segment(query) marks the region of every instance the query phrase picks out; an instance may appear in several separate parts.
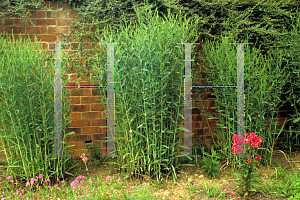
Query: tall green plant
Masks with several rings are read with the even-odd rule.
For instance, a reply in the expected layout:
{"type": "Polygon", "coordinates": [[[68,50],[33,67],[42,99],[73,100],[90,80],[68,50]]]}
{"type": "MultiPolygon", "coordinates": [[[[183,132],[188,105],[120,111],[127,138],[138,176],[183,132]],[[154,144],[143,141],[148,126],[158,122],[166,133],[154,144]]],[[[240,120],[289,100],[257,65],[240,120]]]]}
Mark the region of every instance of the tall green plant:
{"type": "MultiPolygon", "coordinates": [[[[49,59],[54,55],[45,56],[45,53],[41,50],[41,46],[37,45],[36,40],[34,45],[31,44],[31,40],[22,40],[21,35],[19,40],[15,40],[12,36],[12,41],[0,38],[1,47],[0,52],[0,119],[4,129],[0,129],[0,137],[7,161],[7,174],[12,174],[13,178],[21,180],[25,179],[29,182],[31,177],[37,177],[42,173],[46,179],[55,176],[56,181],[67,173],[66,165],[70,158],[58,157],[47,157],[47,155],[54,155],[53,147],[54,139],[54,90],[53,83],[54,77],[53,70],[55,66],[49,59]],[[45,64],[46,60],[52,70],[48,70],[45,64]]],[[[71,112],[69,108],[69,98],[66,103],[62,100],[63,104],[62,107],[62,149],[63,155],[67,155],[65,138],[69,135],[76,134],[73,132],[65,134],[68,127],[69,116],[71,112]]],[[[65,62],[62,62],[62,71],[63,85],[67,84],[64,75],[66,68],[65,62]]],[[[69,97],[69,92],[64,90],[61,97],[69,97]]]]}
{"type": "Polygon", "coordinates": [[[287,62],[287,66],[291,67],[289,71],[291,75],[289,83],[287,86],[287,90],[284,94],[288,97],[286,101],[289,101],[294,110],[293,114],[288,115],[292,118],[288,121],[292,121],[291,126],[290,124],[289,131],[284,132],[285,139],[278,142],[283,150],[287,152],[287,151],[291,152],[296,150],[300,150],[300,110],[299,112],[300,104],[300,81],[299,83],[300,75],[300,33],[299,35],[300,27],[300,13],[297,9],[296,15],[291,17],[293,21],[296,21],[295,26],[293,24],[293,31],[289,32],[283,27],[283,31],[285,34],[280,41],[273,46],[282,47],[285,49],[285,55],[287,62]]]}
{"type": "MultiPolygon", "coordinates": [[[[99,36],[99,30],[96,31],[96,35],[101,43],[123,43],[114,46],[115,92],[115,107],[116,135],[115,139],[116,143],[116,154],[125,156],[123,157],[117,157],[117,163],[120,169],[127,169],[127,171],[146,175],[151,177],[156,176],[158,181],[161,179],[163,173],[167,172],[168,177],[173,172],[173,178],[176,178],[175,170],[180,166],[178,159],[175,155],[179,155],[179,141],[183,129],[183,115],[184,103],[183,92],[181,88],[184,84],[184,72],[185,66],[184,61],[185,55],[184,51],[185,45],[175,43],[179,43],[188,42],[193,43],[197,40],[192,38],[194,31],[188,23],[190,21],[177,20],[178,17],[171,16],[170,11],[165,21],[159,18],[156,10],[154,16],[151,11],[148,13],[149,8],[145,8],[145,11],[135,8],[138,18],[138,23],[128,25],[124,19],[125,25],[116,33],[106,27],[100,32],[105,39],[103,39],[99,36]]],[[[97,84],[102,85],[106,85],[107,53],[107,45],[101,45],[105,49],[103,54],[98,52],[98,56],[97,67],[93,67],[97,78],[97,84]]],[[[100,89],[100,92],[104,97],[102,102],[105,106],[107,98],[105,94],[106,90],[100,89]]]]}
{"type": "MultiPolygon", "coordinates": [[[[270,56],[262,56],[259,50],[254,48],[251,52],[248,44],[245,44],[244,58],[245,100],[245,133],[257,133],[262,137],[264,141],[261,148],[266,150],[262,156],[266,158],[264,161],[268,159],[272,153],[275,136],[279,136],[282,131],[282,128],[278,134],[276,124],[278,121],[278,111],[274,109],[281,101],[279,98],[282,92],[282,87],[287,80],[288,76],[284,70],[280,70],[283,55],[283,50],[276,49],[276,59],[270,59],[270,56]],[[267,116],[270,121],[266,124],[264,123],[267,116]]],[[[206,56],[207,63],[209,63],[209,69],[206,70],[207,78],[208,85],[237,85],[237,53],[236,46],[228,43],[246,43],[249,41],[237,41],[233,37],[231,41],[227,37],[223,37],[221,44],[209,41],[203,45],[203,50],[206,56]]],[[[217,119],[216,129],[213,134],[219,138],[216,142],[213,136],[213,142],[220,153],[223,160],[227,158],[229,163],[230,145],[232,142],[232,136],[236,134],[237,118],[237,92],[236,88],[212,88],[214,99],[217,111],[217,116],[207,119],[217,119]]]]}

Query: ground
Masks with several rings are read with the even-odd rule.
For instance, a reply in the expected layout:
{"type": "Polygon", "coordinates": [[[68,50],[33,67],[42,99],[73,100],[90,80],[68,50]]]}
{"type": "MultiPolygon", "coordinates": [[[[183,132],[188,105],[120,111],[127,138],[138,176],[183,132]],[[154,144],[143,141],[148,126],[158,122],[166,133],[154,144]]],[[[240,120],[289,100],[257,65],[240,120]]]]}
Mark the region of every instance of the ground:
{"type": "MultiPolygon", "coordinates": [[[[178,182],[173,181],[171,176],[167,180],[163,179],[163,184],[154,188],[150,188],[151,194],[156,196],[159,200],[159,194],[164,199],[170,199],[174,200],[185,199],[189,199],[189,194],[194,197],[190,199],[201,200],[207,199],[212,200],[218,198],[209,197],[204,190],[203,180],[214,187],[219,182],[218,186],[216,188],[224,190],[231,189],[232,192],[236,187],[234,177],[230,175],[230,169],[226,165],[226,163],[221,163],[220,176],[210,179],[204,174],[200,167],[187,167],[181,168],[181,172],[178,172],[178,182]],[[190,189],[188,188],[194,188],[194,192],[189,193],[190,189]]],[[[95,167],[91,161],[87,161],[90,176],[96,175],[100,180],[102,185],[108,185],[106,178],[109,174],[110,169],[114,177],[114,181],[116,181],[120,178],[120,173],[110,165],[103,163],[95,167]]],[[[299,152],[292,152],[292,156],[290,157],[290,161],[299,161],[297,162],[287,162],[288,153],[285,155],[279,151],[275,151],[273,157],[273,161],[283,168],[288,171],[292,172],[292,168],[296,168],[300,171],[300,156],[299,152]]],[[[75,171],[70,171],[77,176],[82,175],[88,177],[85,166],[81,159],[74,159],[74,162],[79,164],[75,171]]],[[[276,200],[287,199],[289,198],[279,197],[273,195],[257,193],[250,197],[254,200],[262,199],[267,200],[276,200]]],[[[275,171],[272,167],[269,175],[267,166],[258,166],[259,170],[262,176],[262,181],[267,181],[269,177],[275,174],[275,171]]],[[[131,193],[135,187],[129,179],[126,183],[130,184],[130,188],[124,188],[131,193]]],[[[70,182],[74,181],[75,177],[68,175],[65,180],[70,182]]],[[[118,194],[122,190],[118,189],[114,189],[114,192],[118,194]]],[[[143,182],[138,182],[141,187],[143,182]]],[[[136,178],[132,181],[135,182],[136,178]]]]}

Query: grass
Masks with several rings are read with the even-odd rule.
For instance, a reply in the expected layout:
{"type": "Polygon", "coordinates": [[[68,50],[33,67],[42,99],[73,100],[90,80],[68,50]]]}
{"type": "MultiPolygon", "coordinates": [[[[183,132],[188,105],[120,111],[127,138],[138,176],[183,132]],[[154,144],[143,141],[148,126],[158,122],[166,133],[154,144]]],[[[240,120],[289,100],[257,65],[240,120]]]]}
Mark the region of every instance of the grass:
{"type": "MultiPolygon", "coordinates": [[[[95,168],[94,161],[91,160],[87,169],[86,160],[77,160],[79,166],[75,172],[78,174],[86,174],[75,177],[68,177],[67,180],[63,180],[59,183],[53,183],[49,180],[42,181],[43,174],[27,183],[23,181],[17,183],[9,176],[1,177],[0,200],[15,199],[105,199],[175,199],[175,197],[164,195],[156,195],[164,188],[172,188],[176,182],[171,183],[167,178],[159,183],[146,178],[136,178],[135,174],[131,172],[129,177],[122,173],[116,171],[112,172],[113,167],[104,163],[95,168]],[[43,183],[36,190],[32,187],[36,182],[43,183]],[[88,167],[94,170],[93,176],[89,175],[88,167]]],[[[179,195],[179,199],[208,199],[211,197],[218,199],[243,199],[236,193],[237,188],[232,188],[235,186],[227,184],[233,180],[231,175],[233,171],[229,168],[221,174],[219,179],[212,180],[203,175],[199,176],[197,184],[191,180],[198,176],[196,170],[201,168],[196,167],[191,175],[177,175],[184,181],[180,182],[182,193],[185,197],[179,195]],[[218,189],[217,186],[224,178],[229,182],[225,184],[227,190],[218,189]],[[219,181],[217,184],[213,181],[219,181]]],[[[268,196],[274,195],[288,198],[294,194],[290,184],[294,181],[299,180],[300,172],[289,172],[274,163],[274,167],[268,166],[266,171],[268,179],[265,179],[263,184],[258,188],[259,194],[268,196]]],[[[260,172],[267,168],[263,166],[259,166],[260,172]]],[[[171,189],[171,193],[176,193],[178,189],[171,189]]],[[[73,164],[77,163],[75,158],[72,159],[73,164]]],[[[274,196],[269,199],[277,199],[274,196]]],[[[267,199],[269,198],[257,198],[260,199],[267,199]]],[[[181,174],[185,174],[182,170],[181,174]]]]}

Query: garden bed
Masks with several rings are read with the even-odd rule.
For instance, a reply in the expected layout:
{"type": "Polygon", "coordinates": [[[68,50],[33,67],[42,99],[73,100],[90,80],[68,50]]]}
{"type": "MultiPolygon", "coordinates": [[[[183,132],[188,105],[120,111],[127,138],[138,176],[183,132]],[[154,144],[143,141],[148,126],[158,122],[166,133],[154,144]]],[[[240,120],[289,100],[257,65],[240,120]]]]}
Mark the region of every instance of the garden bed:
{"type": "MultiPolygon", "coordinates": [[[[223,199],[219,197],[218,196],[217,191],[224,191],[230,189],[230,192],[235,191],[236,186],[234,183],[236,179],[232,175],[233,170],[226,166],[226,163],[220,162],[221,169],[218,177],[209,179],[203,172],[202,168],[197,166],[189,167],[183,167],[181,172],[177,172],[178,180],[176,183],[170,176],[167,180],[163,179],[161,183],[157,184],[154,180],[136,180],[133,176],[126,179],[111,165],[101,163],[96,167],[91,159],[86,163],[89,170],[87,174],[84,162],[80,158],[75,158],[71,161],[79,164],[72,173],[76,175],[82,175],[86,177],[84,180],[88,181],[89,177],[93,177],[92,181],[96,188],[102,185],[106,185],[110,187],[113,192],[104,192],[110,195],[108,199],[113,199],[113,193],[119,197],[116,199],[123,199],[120,194],[128,193],[130,199],[135,199],[137,194],[142,194],[138,189],[147,188],[150,193],[154,198],[153,199],[208,199],[223,199]],[[121,187],[117,186],[118,179],[121,179],[121,187]],[[217,188],[214,192],[212,188],[217,188]],[[143,185],[144,181],[148,184],[143,185]],[[106,179],[110,176],[109,180],[106,179]]],[[[282,188],[289,184],[285,182],[284,178],[288,177],[289,172],[290,173],[294,174],[296,169],[299,173],[298,177],[300,177],[300,162],[288,162],[282,152],[276,151],[274,153],[272,162],[276,167],[259,166],[258,169],[262,176],[263,184],[257,189],[260,191],[253,195],[250,199],[288,199],[288,197],[282,196],[283,194],[282,188]],[[273,181],[274,185],[269,187],[270,188],[264,186],[268,181],[270,185],[273,181]]],[[[300,161],[300,157],[299,152],[293,152],[290,158],[290,161],[300,161]]],[[[65,184],[69,187],[76,177],[67,175],[65,184]]],[[[40,192],[37,192],[33,195],[41,197],[38,199],[54,199],[50,194],[49,197],[42,196],[40,192]]],[[[65,194],[55,199],[72,199],[73,198],[65,194]]],[[[83,192],[85,196],[91,192],[83,192]]],[[[234,198],[226,197],[224,199],[233,199],[234,198]]],[[[236,196],[234,199],[239,199],[236,196]]],[[[84,182],[82,185],[86,185],[84,182]]],[[[95,193],[90,193],[94,195],[95,193]]]]}

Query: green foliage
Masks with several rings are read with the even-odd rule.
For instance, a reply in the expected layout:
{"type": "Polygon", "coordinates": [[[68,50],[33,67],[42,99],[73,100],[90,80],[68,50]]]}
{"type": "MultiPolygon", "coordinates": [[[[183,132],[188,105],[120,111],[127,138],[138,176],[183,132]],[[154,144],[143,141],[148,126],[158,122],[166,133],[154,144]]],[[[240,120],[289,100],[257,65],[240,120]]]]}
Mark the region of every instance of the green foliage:
{"type": "Polygon", "coordinates": [[[294,179],[291,184],[291,187],[294,195],[289,197],[290,200],[292,199],[299,200],[300,198],[300,180],[298,179],[294,179]]]}
{"type": "MultiPolygon", "coordinates": [[[[160,17],[167,14],[167,10],[170,9],[172,14],[182,12],[182,14],[194,20],[193,24],[197,30],[199,36],[203,36],[203,42],[214,39],[220,42],[222,33],[230,38],[236,37],[238,41],[245,40],[248,35],[249,42],[255,43],[253,47],[261,47],[262,54],[266,55],[267,51],[272,50],[271,44],[281,41],[282,32],[283,28],[290,31],[295,23],[292,17],[295,13],[296,8],[299,7],[299,1],[295,0],[289,1],[263,0],[247,1],[249,0],[237,1],[217,0],[200,1],[196,0],[182,1],[172,0],[168,1],[154,0],[129,0],[125,1],[117,0],[112,1],[102,0],[53,0],[53,2],[64,2],[70,4],[73,10],[77,10],[81,18],[72,26],[74,31],[78,33],[84,22],[86,26],[92,26],[96,25],[100,27],[110,24],[113,32],[119,30],[122,21],[122,17],[125,17],[126,21],[137,21],[136,13],[133,8],[135,6],[141,7],[144,5],[150,6],[152,11],[157,8],[160,17]],[[199,23],[195,23],[196,19],[200,19],[199,23]]],[[[9,1],[7,0],[0,2],[0,8],[5,11],[11,14],[17,14],[24,10],[29,6],[36,8],[40,8],[43,1],[33,0],[22,0],[9,1]]],[[[87,67],[86,71],[79,65],[77,75],[82,76],[79,72],[84,72],[84,76],[90,73],[90,65],[94,64],[94,58],[92,59],[90,55],[82,54],[86,59],[87,67]]],[[[82,35],[95,34],[88,31],[82,35]]],[[[72,31],[65,40],[68,40],[70,35],[75,33],[72,31]]],[[[25,15],[23,17],[27,18],[29,16],[25,15]]],[[[75,37],[80,37],[80,33],[75,37]]]]}
{"type": "Polygon", "coordinates": [[[210,179],[213,175],[214,179],[216,175],[219,175],[219,161],[218,163],[217,159],[220,158],[214,150],[212,146],[211,151],[211,155],[206,152],[204,152],[202,153],[208,157],[204,157],[202,161],[203,165],[202,167],[204,171],[205,174],[209,176],[210,179]]]}
{"type": "Polygon", "coordinates": [[[300,34],[299,36],[300,30],[300,12],[297,12],[297,16],[293,18],[296,22],[291,32],[287,32],[287,30],[285,30],[286,35],[282,39],[280,42],[276,43],[276,46],[279,46],[280,48],[284,48],[286,53],[284,62],[289,66],[288,70],[291,76],[291,78],[288,83],[285,87],[285,92],[282,94],[288,95],[286,101],[289,101],[293,110],[293,114],[289,114],[290,120],[290,124],[289,131],[284,131],[284,138],[278,142],[283,150],[290,153],[293,151],[300,150],[300,109],[299,111],[300,105],[300,82],[298,81],[300,77],[300,34]]]}
{"type": "MultiPolygon", "coordinates": [[[[183,16],[175,16],[168,12],[168,16],[163,21],[158,15],[156,10],[154,14],[146,9],[135,8],[138,13],[138,22],[125,23],[124,27],[116,34],[112,34],[111,27],[106,26],[100,36],[100,30],[98,29],[95,35],[101,43],[115,43],[122,40],[123,45],[114,45],[114,69],[109,69],[107,65],[108,48],[104,47],[104,55],[97,52],[98,59],[97,63],[98,67],[93,68],[97,74],[94,79],[98,85],[109,85],[108,79],[104,78],[106,74],[114,70],[115,78],[115,100],[116,102],[115,107],[116,155],[123,155],[124,158],[118,156],[118,163],[121,169],[127,169],[127,172],[136,171],[140,174],[145,173],[150,176],[156,176],[159,182],[163,173],[173,174],[173,178],[176,178],[175,168],[178,168],[178,150],[181,133],[184,128],[179,123],[183,118],[182,114],[184,109],[183,100],[183,93],[181,89],[183,82],[184,66],[183,62],[184,58],[184,46],[180,44],[175,44],[179,41],[189,41],[193,43],[195,40],[195,31],[189,27],[189,20],[181,20],[175,19],[183,16]],[[173,82],[167,89],[167,83],[173,82]]],[[[99,88],[100,95],[105,96],[106,89],[99,88]]],[[[107,103],[107,99],[103,98],[100,103],[104,105],[107,103]]],[[[196,57],[192,54],[192,58],[196,57]]]]}
{"type": "Polygon", "coordinates": [[[94,162],[94,165],[97,166],[98,166],[101,161],[106,160],[108,159],[104,157],[99,157],[101,154],[102,153],[95,148],[97,148],[101,145],[95,145],[95,147],[93,143],[92,145],[87,147],[87,149],[89,149],[91,153],[91,158],[94,162]]]}
{"type": "MultiPolygon", "coordinates": [[[[54,109],[53,98],[54,94],[53,85],[54,73],[47,73],[47,67],[53,69],[54,63],[49,61],[52,56],[45,56],[46,53],[41,50],[41,46],[37,44],[36,38],[33,46],[30,40],[23,40],[20,34],[20,39],[15,41],[6,40],[0,37],[1,48],[0,55],[0,102],[4,103],[0,105],[0,121],[4,128],[0,130],[0,139],[3,143],[4,153],[7,159],[8,165],[6,165],[8,174],[12,174],[14,179],[24,179],[28,181],[33,177],[37,177],[42,173],[46,178],[54,176],[56,180],[64,176],[69,170],[66,165],[70,158],[58,157],[47,157],[54,154],[53,148],[54,138],[54,115],[53,111],[54,109]],[[50,63],[48,66],[43,65],[46,61],[50,63]]],[[[75,134],[74,132],[67,133],[69,126],[69,116],[72,110],[70,107],[70,100],[62,101],[61,113],[62,117],[62,147],[61,145],[62,155],[68,155],[67,145],[65,141],[67,136],[75,134]]],[[[63,85],[67,84],[67,80],[64,76],[66,69],[66,63],[62,62],[62,74],[63,85]]],[[[69,99],[69,90],[63,90],[62,94],[63,98],[69,99]]]]}
{"type": "MultiPolygon", "coordinates": [[[[262,157],[270,158],[267,151],[271,151],[272,144],[274,144],[274,135],[278,135],[276,123],[278,116],[275,115],[280,111],[274,109],[280,102],[279,96],[281,95],[283,85],[287,82],[289,75],[284,69],[280,69],[284,54],[283,49],[277,49],[273,52],[277,59],[272,59],[270,55],[264,56],[261,55],[259,49],[249,49],[249,45],[245,44],[244,55],[244,78],[246,87],[245,90],[245,133],[257,133],[262,137],[263,141],[261,149],[269,149],[264,151],[262,157]],[[263,120],[267,118],[268,114],[271,114],[269,124],[265,124],[263,120]],[[271,132],[271,126],[273,129],[271,132]]],[[[209,69],[206,74],[206,79],[207,85],[222,85],[233,86],[237,85],[237,44],[231,45],[228,37],[223,37],[221,45],[216,42],[206,42],[203,49],[209,69]]],[[[212,88],[213,93],[211,98],[214,102],[216,106],[211,109],[217,109],[216,116],[207,119],[218,119],[216,130],[213,134],[217,136],[218,140],[213,139],[213,142],[220,152],[220,156],[227,157],[231,154],[232,137],[236,132],[237,103],[236,88],[212,88]]],[[[238,43],[235,39],[232,43],[238,43]]],[[[247,40],[242,43],[249,43],[247,40]]],[[[265,159],[260,161],[266,161],[265,159]]]]}

